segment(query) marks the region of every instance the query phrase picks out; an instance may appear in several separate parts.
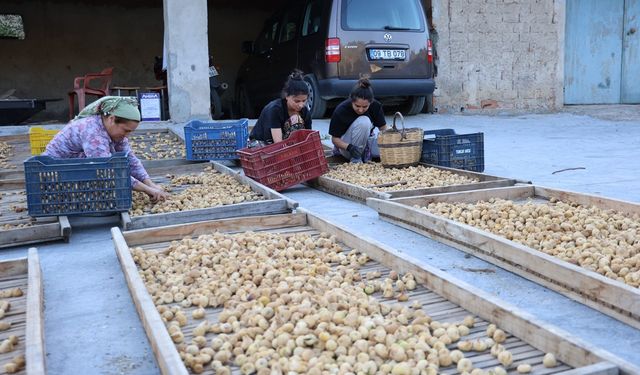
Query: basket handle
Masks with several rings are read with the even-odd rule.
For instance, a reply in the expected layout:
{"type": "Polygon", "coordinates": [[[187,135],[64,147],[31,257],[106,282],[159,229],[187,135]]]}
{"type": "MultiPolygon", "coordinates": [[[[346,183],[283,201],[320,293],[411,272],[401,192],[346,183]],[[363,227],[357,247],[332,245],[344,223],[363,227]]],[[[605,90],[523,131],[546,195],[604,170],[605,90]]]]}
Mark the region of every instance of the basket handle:
{"type": "Polygon", "coordinates": [[[400,131],[401,133],[401,140],[407,139],[406,138],[406,136],[404,124],[404,119],[403,115],[399,112],[396,112],[393,117],[393,126],[392,126],[394,130],[397,130],[396,123],[396,118],[399,117],[400,117],[401,121],[401,125],[402,127],[400,131]]]}

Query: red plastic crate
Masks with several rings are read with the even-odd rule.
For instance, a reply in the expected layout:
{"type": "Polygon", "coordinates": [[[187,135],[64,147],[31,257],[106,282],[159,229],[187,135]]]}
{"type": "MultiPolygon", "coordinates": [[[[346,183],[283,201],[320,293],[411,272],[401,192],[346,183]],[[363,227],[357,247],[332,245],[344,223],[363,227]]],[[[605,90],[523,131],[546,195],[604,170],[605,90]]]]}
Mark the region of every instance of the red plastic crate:
{"type": "Polygon", "coordinates": [[[299,130],[292,133],[288,139],[268,146],[257,148],[245,148],[237,150],[245,175],[275,190],[280,191],[297,184],[320,176],[329,171],[318,131],[308,130],[299,130]]]}

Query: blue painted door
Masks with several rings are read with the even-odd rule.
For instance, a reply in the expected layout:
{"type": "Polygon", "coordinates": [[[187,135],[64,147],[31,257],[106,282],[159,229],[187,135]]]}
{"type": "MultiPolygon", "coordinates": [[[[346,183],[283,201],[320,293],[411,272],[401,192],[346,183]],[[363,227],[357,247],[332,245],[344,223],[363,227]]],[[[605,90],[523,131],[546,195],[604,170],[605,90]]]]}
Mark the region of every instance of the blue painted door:
{"type": "Polygon", "coordinates": [[[623,35],[622,72],[622,103],[640,103],[640,7],[640,0],[626,0],[625,3],[623,35]]]}
{"type": "Polygon", "coordinates": [[[567,0],[566,15],[565,42],[565,104],[581,104],[620,103],[621,95],[622,49],[621,31],[623,27],[624,0],[567,0]]]}
{"type": "Polygon", "coordinates": [[[640,0],[567,0],[565,39],[565,104],[589,104],[640,103],[640,85],[638,79],[640,72],[640,0]]]}

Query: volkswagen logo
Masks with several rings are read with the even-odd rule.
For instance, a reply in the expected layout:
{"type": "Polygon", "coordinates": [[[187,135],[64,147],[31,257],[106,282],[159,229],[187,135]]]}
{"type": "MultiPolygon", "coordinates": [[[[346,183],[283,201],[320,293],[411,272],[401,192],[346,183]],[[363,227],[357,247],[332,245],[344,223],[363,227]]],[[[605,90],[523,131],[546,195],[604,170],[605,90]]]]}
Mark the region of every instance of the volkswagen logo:
{"type": "Polygon", "coordinates": [[[389,33],[385,33],[383,37],[386,42],[390,42],[392,39],[392,35],[389,33]]]}

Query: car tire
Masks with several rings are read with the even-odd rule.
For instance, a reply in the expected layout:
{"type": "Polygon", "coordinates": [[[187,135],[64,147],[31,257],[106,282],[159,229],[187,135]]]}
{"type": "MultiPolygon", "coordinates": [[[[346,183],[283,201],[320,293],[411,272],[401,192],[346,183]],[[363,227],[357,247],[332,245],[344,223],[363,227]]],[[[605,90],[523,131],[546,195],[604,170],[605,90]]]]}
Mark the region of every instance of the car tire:
{"type": "Polygon", "coordinates": [[[415,115],[421,112],[425,103],[425,96],[411,96],[407,101],[402,107],[401,111],[409,115],[415,115]]]}
{"type": "Polygon", "coordinates": [[[255,113],[248,95],[247,89],[244,85],[240,84],[237,89],[236,100],[238,111],[238,115],[242,118],[254,118],[255,113]]]}
{"type": "Polygon", "coordinates": [[[430,94],[425,97],[425,103],[421,111],[421,113],[427,113],[431,114],[435,113],[435,111],[433,99],[433,94],[430,94]]]}
{"type": "Polygon", "coordinates": [[[311,117],[314,119],[318,119],[323,118],[326,112],[327,106],[326,100],[322,99],[319,92],[318,85],[315,79],[312,75],[304,75],[304,80],[307,85],[309,89],[309,94],[307,102],[309,106],[311,117]]]}

